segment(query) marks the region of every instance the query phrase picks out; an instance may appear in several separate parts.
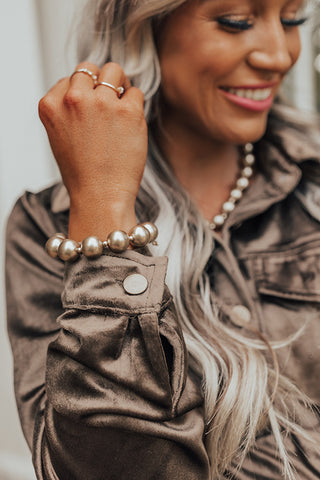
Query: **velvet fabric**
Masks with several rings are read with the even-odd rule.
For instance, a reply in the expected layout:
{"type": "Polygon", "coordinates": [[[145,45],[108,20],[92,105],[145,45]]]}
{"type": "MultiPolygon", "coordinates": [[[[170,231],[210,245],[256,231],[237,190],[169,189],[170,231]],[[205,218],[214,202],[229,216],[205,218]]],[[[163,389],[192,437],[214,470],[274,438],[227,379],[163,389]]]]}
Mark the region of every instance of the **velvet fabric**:
{"type": "MultiPolygon", "coordinates": [[[[45,241],[57,231],[68,232],[68,195],[61,183],[34,194],[27,191],[17,202],[9,219],[7,231],[7,290],[8,328],[14,356],[16,398],[23,431],[32,453],[38,480],[210,480],[209,462],[205,446],[205,429],[200,381],[192,376],[188,368],[188,356],[170,293],[165,285],[166,259],[131,251],[120,254],[107,254],[93,261],[83,257],[75,263],[66,265],[49,257],[44,250],[45,241]],[[148,280],[147,291],[138,295],[128,295],[123,287],[124,278],[138,272],[148,280]]],[[[320,160],[316,153],[295,133],[284,131],[272,143],[261,142],[258,148],[258,174],[242,200],[226,222],[221,237],[215,235],[215,247],[207,267],[223,320],[238,330],[234,307],[245,306],[251,314],[251,323],[271,340],[283,340],[307,322],[303,334],[291,347],[278,350],[281,373],[287,375],[319,405],[320,401],[320,335],[319,318],[320,294],[320,203],[306,201],[307,186],[320,184],[320,160]]],[[[316,444],[291,435],[285,440],[299,479],[310,480],[320,479],[320,435],[319,416],[304,412],[301,419],[316,444]]],[[[267,431],[259,438],[240,471],[225,472],[226,480],[233,473],[238,480],[283,479],[273,436],[267,431]]],[[[150,156],[159,154],[151,149],[150,156]]]]}

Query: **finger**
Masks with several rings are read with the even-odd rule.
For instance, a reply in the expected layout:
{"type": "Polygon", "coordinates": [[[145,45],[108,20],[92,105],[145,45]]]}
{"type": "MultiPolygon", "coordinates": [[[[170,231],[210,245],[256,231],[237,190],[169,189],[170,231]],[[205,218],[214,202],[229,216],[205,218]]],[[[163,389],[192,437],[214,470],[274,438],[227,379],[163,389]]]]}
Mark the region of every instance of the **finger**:
{"type": "Polygon", "coordinates": [[[66,77],[59,79],[48,91],[46,95],[46,96],[60,92],[64,92],[64,93],[68,90],[69,86],[69,77],[66,77]]]}
{"type": "Polygon", "coordinates": [[[110,99],[111,97],[117,98],[115,95],[116,92],[112,91],[112,88],[109,88],[104,85],[99,85],[99,82],[103,82],[108,83],[116,88],[123,87],[125,91],[130,88],[131,84],[129,79],[125,74],[122,68],[116,63],[111,62],[104,65],[101,70],[98,79],[98,84],[96,90],[99,94],[108,95],[110,99]],[[103,88],[103,94],[101,92],[103,88]]]}
{"type": "Polygon", "coordinates": [[[45,96],[40,99],[39,104],[39,111],[40,117],[42,120],[42,115],[55,109],[61,102],[69,87],[69,77],[61,79],[47,92],[45,96]]]}
{"type": "Polygon", "coordinates": [[[61,105],[64,97],[69,87],[69,77],[61,79],[57,82],[39,102],[38,109],[40,118],[42,122],[46,125],[48,125],[54,121],[52,119],[55,114],[61,105]]]}
{"type": "Polygon", "coordinates": [[[90,62],[80,62],[70,77],[70,85],[73,87],[86,88],[88,87],[93,89],[94,87],[100,71],[98,66],[90,62]]]}
{"type": "Polygon", "coordinates": [[[135,87],[130,87],[125,93],[124,98],[123,96],[123,101],[127,101],[137,106],[137,108],[141,108],[143,111],[144,103],[144,96],[143,92],[139,89],[135,87]]]}

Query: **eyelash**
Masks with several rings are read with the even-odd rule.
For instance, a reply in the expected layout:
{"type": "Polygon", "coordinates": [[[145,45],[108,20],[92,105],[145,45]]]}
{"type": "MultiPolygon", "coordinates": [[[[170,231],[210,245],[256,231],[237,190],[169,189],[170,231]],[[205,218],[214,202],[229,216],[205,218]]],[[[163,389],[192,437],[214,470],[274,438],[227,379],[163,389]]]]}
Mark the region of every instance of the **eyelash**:
{"type": "Polygon", "coordinates": [[[217,22],[220,26],[229,28],[237,30],[244,31],[250,29],[254,25],[246,20],[231,20],[225,17],[221,17],[216,19],[217,22]]]}
{"type": "Polygon", "coordinates": [[[295,27],[303,25],[308,19],[307,17],[302,17],[304,18],[296,19],[281,19],[282,25],[286,27],[295,27]]]}
{"type": "MultiPolygon", "coordinates": [[[[225,17],[221,17],[216,19],[217,23],[221,26],[234,30],[243,31],[248,30],[253,27],[253,23],[246,20],[231,20],[225,17]]],[[[306,17],[299,19],[289,19],[281,18],[281,22],[284,27],[295,27],[303,25],[307,21],[306,17]]]]}

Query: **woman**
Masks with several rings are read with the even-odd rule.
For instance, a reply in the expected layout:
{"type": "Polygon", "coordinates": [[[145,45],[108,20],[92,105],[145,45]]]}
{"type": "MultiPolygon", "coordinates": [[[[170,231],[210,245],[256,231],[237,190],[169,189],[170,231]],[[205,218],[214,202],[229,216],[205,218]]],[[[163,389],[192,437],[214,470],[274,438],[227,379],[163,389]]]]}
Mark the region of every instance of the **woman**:
{"type": "Polygon", "coordinates": [[[36,194],[26,193],[15,206],[7,228],[7,268],[9,329],[15,360],[16,395],[24,433],[31,449],[38,479],[280,479],[320,479],[319,418],[314,412],[319,401],[319,248],[319,159],[312,129],[298,123],[276,99],[284,77],[296,62],[300,53],[299,27],[304,21],[302,0],[189,0],[154,1],[90,0],[81,32],[81,60],[71,77],[59,81],[40,102],[39,110],[64,182],[36,194]],[[128,232],[138,223],[154,222],[160,230],[156,246],[153,224],[128,232]]]}

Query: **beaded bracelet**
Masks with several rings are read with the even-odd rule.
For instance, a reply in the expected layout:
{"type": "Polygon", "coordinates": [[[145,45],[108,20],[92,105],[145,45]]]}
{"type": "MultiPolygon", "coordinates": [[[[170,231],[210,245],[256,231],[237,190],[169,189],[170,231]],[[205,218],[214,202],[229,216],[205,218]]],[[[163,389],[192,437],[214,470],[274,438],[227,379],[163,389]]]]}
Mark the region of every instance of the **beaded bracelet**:
{"type": "Polygon", "coordinates": [[[80,254],[92,259],[100,257],[104,252],[109,250],[116,253],[124,252],[130,245],[134,248],[140,248],[145,246],[149,243],[156,244],[156,239],[158,235],[158,229],[152,222],[145,222],[132,228],[128,234],[121,230],[114,231],[109,234],[106,241],[102,241],[94,236],[90,236],[79,242],[69,239],[62,233],[57,233],[48,239],[45,246],[47,253],[53,258],[58,258],[64,261],[71,262],[79,258],[80,254]]]}

